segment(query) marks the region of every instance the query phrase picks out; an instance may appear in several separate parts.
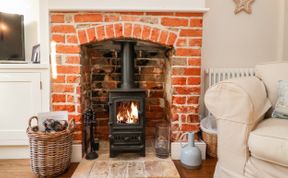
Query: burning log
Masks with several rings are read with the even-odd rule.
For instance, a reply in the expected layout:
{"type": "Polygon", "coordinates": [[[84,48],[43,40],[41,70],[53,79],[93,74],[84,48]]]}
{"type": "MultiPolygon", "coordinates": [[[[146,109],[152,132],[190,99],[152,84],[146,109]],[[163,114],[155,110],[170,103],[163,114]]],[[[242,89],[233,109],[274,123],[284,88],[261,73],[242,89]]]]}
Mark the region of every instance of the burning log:
{"type": "Polygon", "coordinates": [[[117,110],[118,110],[117,115],[117,123],[128,124],[133,124],[138,123],[139,118],[138,115],[138,103],[136,102],[131,101],[129,102],[122,102],[118,105],[117,110]]]}

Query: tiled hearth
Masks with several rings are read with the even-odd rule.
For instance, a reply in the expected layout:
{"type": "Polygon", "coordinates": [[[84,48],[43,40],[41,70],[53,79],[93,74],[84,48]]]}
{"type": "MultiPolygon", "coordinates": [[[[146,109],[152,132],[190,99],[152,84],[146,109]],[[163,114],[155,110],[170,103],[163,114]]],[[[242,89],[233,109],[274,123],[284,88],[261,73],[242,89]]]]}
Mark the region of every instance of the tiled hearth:
{"type": "Polygon", "coordinates": [[[74,143],[81,143],[82,139],[82,127],[83,119],[81,115],[87,107],[85,97],[93,95],[94,109],[96,112],[97,121],[96,136],[102,139],[107,139],[108,135],[108,116],[107,105],[108,99],[105,91],[119,87],[119,73],[117,61],[118,59],[117,55],[113,49],[104,51],[96,48],[110,40],[131,39],[157,45],[170,50],[163,51],[153,55],[145,50],[139,51],[137,53],[135,76],[138,78],[136,82],[141,88],[146,90],[146,100],[145,113],[147,118],[146,129],[146,136],[151,138],[154,133],[154,125],[166,119],[171,123],[172,141],[178,140],[182,133],[188,131],[199,132],[199,121],[198,116],[200,89],[201,56],[202,36],[202,13],[158,12],[104,12],[52,11],[50,14],[50,20],[51,40],[56,41],[57,63],[58,78],[52,80],[51,99],[52,97],[52,110],[56,111],[63,110],[68,110],[70,118],[76,119],[76,130],[74,136],[74,143]],[[85,93],[85,83],[91,83],[91,95],[85,93]],[[86,72],[86,76],[82,73],[86,72]]]}
{"type": "Polygon", "coordinates": [[[157,158],[154,151],[153,144],[152,140],[147,140],[146,146],[146,157],[141,157],[137,154],[130,153],[122,154],[115,158],[109,158],[109,143],[106,141],[102,141],[100,144],[99,158],[91,161],[83,159],[75,171],[72,177],[75,178],[88,178],[92,177],[99,178],[113,178],[117,177],[128,178],[138,177],[145,178],[153,178],[157,177],[166,178],[181,178],[173,162],[170,158],[164,159],[157,158]]]}

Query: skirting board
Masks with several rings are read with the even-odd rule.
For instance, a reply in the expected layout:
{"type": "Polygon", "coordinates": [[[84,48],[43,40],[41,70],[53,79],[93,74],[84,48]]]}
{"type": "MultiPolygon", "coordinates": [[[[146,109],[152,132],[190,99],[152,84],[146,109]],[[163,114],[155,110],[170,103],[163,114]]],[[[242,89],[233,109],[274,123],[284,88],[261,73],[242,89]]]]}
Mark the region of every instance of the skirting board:
{"type": "MultiPolygon", "coordinates": [[[[1,146],[0,149],[0,159],[28,159],[30,158],[29,147],[30,146],[1,146]]],[[[82,158],[82,145],[80,144],[73,144],[72,147],[72,153],[71,162],[80,162],[82,158]]]]}
{"type": "MultiPolygon", "coordinates": [[[[172,142],[171,145],[171,156],[172,160],[180,160],[181,150],[181,146],[180,142],[172,142]]],[[[206,143],[201,140],[199,142],[195,142],[195,146],[196,146],[200,149],[202,158],[202,160],[205,160],[206,158],[206,143]]],[[[183,142],[183,146],[189,143],[187,143],[187,142],[183,142]]]]}
{"type": "Polygon", "coordinates": [[[73,144],[72,147],[72,153],[71,162],[80,162],[82,159],[82,145],[80,144],[73,144]]]}
{"type": "Polygon", "coordinates": [[[26,159],[30,158],[29,151],[29,146],[25,146],[25,145],[23,146],[1,146],[0,149],[0,159],[26,159]]]}

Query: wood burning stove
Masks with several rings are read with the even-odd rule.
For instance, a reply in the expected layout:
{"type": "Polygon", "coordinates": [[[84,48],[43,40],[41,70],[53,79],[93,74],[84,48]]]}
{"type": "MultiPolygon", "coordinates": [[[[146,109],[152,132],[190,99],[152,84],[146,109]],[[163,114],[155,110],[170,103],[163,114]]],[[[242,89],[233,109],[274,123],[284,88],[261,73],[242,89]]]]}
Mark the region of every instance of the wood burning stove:
{"type": "Polygon", "coordinates": [[[144,89],[135,88],[134,83],[134,56],[135,52],[134,47],[137,43],[134,41],[129,41],[118,41],[115,43],[120,43],[121,49],[120,56],[121,54],[122,74],[122,79],[121,88],[109,90],[109,128],[110,150],[110,157],[115,157],[118,153],[129,152],[133,152],[140,153],[140,155],[145,156],[145,116],[144,112],[145,108],[145,99],[146,95],[144,89]]]}

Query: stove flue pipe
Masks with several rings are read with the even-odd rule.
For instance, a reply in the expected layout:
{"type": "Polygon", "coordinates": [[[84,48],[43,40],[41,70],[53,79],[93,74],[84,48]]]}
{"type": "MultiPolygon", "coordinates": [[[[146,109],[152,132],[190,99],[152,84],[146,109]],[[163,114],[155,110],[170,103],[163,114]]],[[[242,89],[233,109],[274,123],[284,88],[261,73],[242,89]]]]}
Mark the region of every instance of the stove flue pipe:
{"type": "Polygon", "coordinates": [[[121,41],[121,54],[122,72],[122,81],[121,88],[124,89],[128,89],[133,88],[135,87],[134,80],[134,71],[135,55],[135,51],[134,47],[136,43],[135,41],[121,41]]]}

